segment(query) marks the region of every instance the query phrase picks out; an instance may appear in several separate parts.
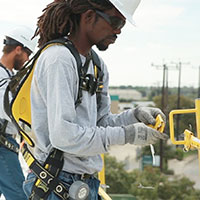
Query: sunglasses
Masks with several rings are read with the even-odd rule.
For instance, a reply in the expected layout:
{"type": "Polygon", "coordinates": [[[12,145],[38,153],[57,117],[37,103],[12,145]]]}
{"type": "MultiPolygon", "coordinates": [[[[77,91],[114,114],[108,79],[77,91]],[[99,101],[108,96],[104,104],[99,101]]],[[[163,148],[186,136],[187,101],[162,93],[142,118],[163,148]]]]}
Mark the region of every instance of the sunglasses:
{"type": "Polygon", "coordinates": [[[96,10],[95,9],[96,14],[97,14],[105,20],[105,21],[109,23],[111,27],[115,30],[118,29],[122,29],[122,28],[125,24],[127,22],[119,17],[115,16],[111,16],[103,12],[96,10]]]}

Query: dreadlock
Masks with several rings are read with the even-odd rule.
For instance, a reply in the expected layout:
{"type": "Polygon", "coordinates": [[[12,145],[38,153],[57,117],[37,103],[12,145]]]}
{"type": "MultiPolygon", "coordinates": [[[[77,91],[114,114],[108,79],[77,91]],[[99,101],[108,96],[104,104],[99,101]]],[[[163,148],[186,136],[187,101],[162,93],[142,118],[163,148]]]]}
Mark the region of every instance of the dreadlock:
{"type": "Polygon", "coordinates": [[[47,5],[47,7],[43,10],[43,14],[38,18],[37,27],[37,28],[33,37],[39,35],[39,44],[38,46],[40,47],[47,42],[51,40],[66,36],[77,31],[79,25],[81,14],[85,12],[90,9],[97,9],[103,11],[113,8],[113,5],[108,1],[110,0],[57,0],[47,5]]]}

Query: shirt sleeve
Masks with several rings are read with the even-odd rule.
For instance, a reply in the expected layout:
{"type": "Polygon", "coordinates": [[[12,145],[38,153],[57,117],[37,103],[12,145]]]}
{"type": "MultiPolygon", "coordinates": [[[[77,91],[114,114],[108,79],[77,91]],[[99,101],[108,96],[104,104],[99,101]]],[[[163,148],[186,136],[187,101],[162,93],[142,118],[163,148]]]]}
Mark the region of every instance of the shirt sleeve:
{"type": "Polygon", "coordinates": [[[104,75],[103,82],[104,86],[103,90],[101,94],[101,101],[99,102],[98,119],[98,126],[102,126],[105,127],[109,126],[114,127],[119,126],[123,126],[131,124],[138,122],[138,121],[135,117],[132,109],[127,110],[119,114],[112,114],[111,111],[111,102],[109,92],[109,73],[108,73],[106,65],[105,65],[102,60],[102,68],[104,71],[104,75]]]}

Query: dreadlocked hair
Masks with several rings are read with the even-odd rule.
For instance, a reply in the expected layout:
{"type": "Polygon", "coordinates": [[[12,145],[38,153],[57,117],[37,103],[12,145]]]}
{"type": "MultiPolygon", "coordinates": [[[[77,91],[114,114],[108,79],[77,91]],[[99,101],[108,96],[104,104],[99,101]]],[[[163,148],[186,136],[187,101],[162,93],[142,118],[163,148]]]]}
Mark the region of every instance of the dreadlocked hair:
{"type": "Polygon", "coordinates": [[[94,10],[97,9],[103,11],[113,8],[113,6],[110,2],[109,0],[57,0],[47,5],[47,7],[43,10],[43,14],[38,18],[37,27],[37,28],[33,37],[33,38],[39,35],[38,46],[40,47],[50,40],[57,39],[68,35],[71,33],[75,33],[77,30],[79,25],[81,14],[85,12],[90,9],[94,10]]]}

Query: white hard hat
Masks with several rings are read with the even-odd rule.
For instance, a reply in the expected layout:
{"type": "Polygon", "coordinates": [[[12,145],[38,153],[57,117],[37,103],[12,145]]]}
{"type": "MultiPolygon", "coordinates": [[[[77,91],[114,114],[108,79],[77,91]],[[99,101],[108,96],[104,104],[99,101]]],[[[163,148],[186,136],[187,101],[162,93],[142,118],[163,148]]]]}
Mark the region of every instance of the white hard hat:
{"type": "Polygon", "coordinates": [[[24,26],[19,26],[13,29],[8,33],[7,32],[6,36],[11,38],[22,44],[23,46],[27,48],[32,52],[34,52],[35,46],[36,48],[37,40],[38,39],[30,39],[32,38],[34,33],[33,30],[28,27],[24,26]]]}
{"type": "Polygon", "coordinates": [[[134,25],[135,24],[133,18],[132,18],[135,11],[141,1],[142,0],[109,0],[121,13],[128,21],[134,25]]]}

